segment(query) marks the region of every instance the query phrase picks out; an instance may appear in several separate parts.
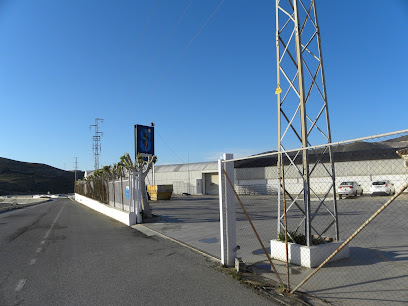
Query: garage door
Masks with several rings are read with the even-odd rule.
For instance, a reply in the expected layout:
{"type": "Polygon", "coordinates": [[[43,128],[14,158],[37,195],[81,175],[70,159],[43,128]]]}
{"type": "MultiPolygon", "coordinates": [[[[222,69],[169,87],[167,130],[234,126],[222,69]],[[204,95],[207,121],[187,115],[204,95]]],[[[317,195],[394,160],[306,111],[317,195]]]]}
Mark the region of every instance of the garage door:
{"type": "Polygon", "coordinates": [[[219,193],[219,178],[218,173],[209,173],[205,174],[205,194],[210,195],[218,195],[219,193]]]}

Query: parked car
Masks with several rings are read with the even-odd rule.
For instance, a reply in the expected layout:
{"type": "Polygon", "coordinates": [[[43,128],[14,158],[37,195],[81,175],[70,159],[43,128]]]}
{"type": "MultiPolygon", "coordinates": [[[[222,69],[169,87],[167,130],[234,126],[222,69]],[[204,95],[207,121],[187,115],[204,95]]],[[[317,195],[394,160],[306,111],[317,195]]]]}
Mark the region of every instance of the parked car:
{"type": "Polygon", "coordinates": [[[371,195],[380,194],[384,194],[388,195],[395,194],[395,188],[393,183],[392,183],[388,180],[385,180],[381,181],[376,181],[372,182],[370,189],[370,193],[371,195]]]}
{"type": "Polygon", "coordinates": [[[357,197],[357,195],[363,195],[363,190],[361,186],[361,185],[354,181],[346,181],[348,182],[343,182],[339,185],[337,193],[338,193],[340,200],[342,197],[343,196],[352,196],[357,197]]]}

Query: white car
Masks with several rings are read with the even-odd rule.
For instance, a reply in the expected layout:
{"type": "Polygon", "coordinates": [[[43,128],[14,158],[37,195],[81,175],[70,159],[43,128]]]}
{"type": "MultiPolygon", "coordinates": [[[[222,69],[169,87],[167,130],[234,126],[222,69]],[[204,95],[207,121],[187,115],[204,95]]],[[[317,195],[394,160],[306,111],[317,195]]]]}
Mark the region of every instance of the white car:
{"type": "Polygon", "coordinates": [[[342,182],[339,186],[337,192],[340,200],[342,197],[343,196],[352,196],[357,197],[357,195],[363,195],[363,190],[361,186],[361,185],[354,181],[349,181],[345,182],[342,182]]]}
{"type": "Polygon", "coordinates": [[[395,189],[394,184],[393,184],[388,180],[385,180],[381,181],[376,181],[372,182],[370,189],[370,193],[371,195],[380,194],[384,194],[388,195],[395,194],[395,189]]]}

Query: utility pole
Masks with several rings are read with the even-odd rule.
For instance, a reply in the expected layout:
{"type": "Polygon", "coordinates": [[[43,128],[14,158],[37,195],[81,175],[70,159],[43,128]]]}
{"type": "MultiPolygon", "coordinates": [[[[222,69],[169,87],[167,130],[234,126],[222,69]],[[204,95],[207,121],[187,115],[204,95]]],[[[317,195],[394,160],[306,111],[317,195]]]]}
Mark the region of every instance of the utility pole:
{"type": "Polygon", "coordinates": [[[75,172],[75,183],[77,179],[77,171],[78,161],[78,157],[74,157],[75,161],[74,164],[75,162],[74,174],[75,172]]]}
{"type": "Polygon", "coordinates": [[[103,119],[99,118],[95,118],[95,124],[91,125],[90,124],[90,129],[94,128],[94,134],[92,138],[94,159],[94,166],[95,170],[99,170],[99,159],[101,148],[101,137],[104,133],[99,131],[99,122],[103,123],[103,119]]]}
{"type": "Polygon", "coordinates": [[[328,145],[319,149],[313,149],[313,146],[331,143],[331,135],[320,37],[315,0],[276,0],[276,27],[277,87],[275,92],[278,103],[278,152],[283,152],[279,154],[278,167],[281,188],[279,188],[278,233],[284,229],[284,213],[289,214],[289,210],[297,210],[303,215],[297,229],[303,225],[307,246],[311,245],[312,233],[322,236],[330,229],[334,229],[335,240],[339,240],[335,179],[335,172],[331,146],[328,145]],[[298,188],[285,188],[285,172],[291,182],[298,181],[303,185],[298,188]],[[318,190],[316,186],[312,187],[310,183],[313,177],[328,183],[318,190]],[[283,151],[300,148],[292,154],[283,151]],[[282,212],[284,205],[287,199],[286,212],[282,212]],[[328,215],[324,218],[314,218],[319,215],[328,215]],[[315,199],[311,202],[311,194],[315,199]],[[326,210],[322,214],[319,210],[326,210]]]}

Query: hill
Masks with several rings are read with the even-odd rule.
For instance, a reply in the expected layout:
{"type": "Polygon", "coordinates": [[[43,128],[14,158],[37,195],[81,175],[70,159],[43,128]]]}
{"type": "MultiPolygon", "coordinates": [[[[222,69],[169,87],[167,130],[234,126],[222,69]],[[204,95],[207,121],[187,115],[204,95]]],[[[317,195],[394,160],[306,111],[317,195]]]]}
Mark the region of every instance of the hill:
{"type": "MultiPolygon", "coordinates": [[[[45,194],[49,192],[52,194],[58,194],[73,193],[75,176],[74,172],[62,170],[45,164],[22,162],[0,157],[0,195],[25,194],[45,194]]],[[[77,171],[77,179],[82,178],[85,173],[81,171],[77,171]]]]}
{"type": "MultiPolygon", "coordinates": [[[[360,141],[349,143],[341,144],[333,147],[333,158],[334,162],[369,160],[400,159],[400,158],[396,151],[408,147],[408,136],[406,135],[380,142],[360,141]]],[[[234,164],[235,168],[265,167],[270,166],[276,166],[278,159],[278,155],[272,155],[255,159],[241,160],[235,161],[234,164]]],[[[312,164],[318,159],[324,162],[329,162],[329,155],[327,154],[321,156],[320,154],[324,149],[317,149],[313,151],[309,151],[309,160],[312,164]]],[[[297,165],[302,163],[302,155],[296,151],[288,153],[297,165]]],[[[261,155],[269,153],[274,153],[277,151],[269,151],[257,155],[261,155]]],[[[286,157],[284,163],[288,165],[289,161],[286,157]]]]}

